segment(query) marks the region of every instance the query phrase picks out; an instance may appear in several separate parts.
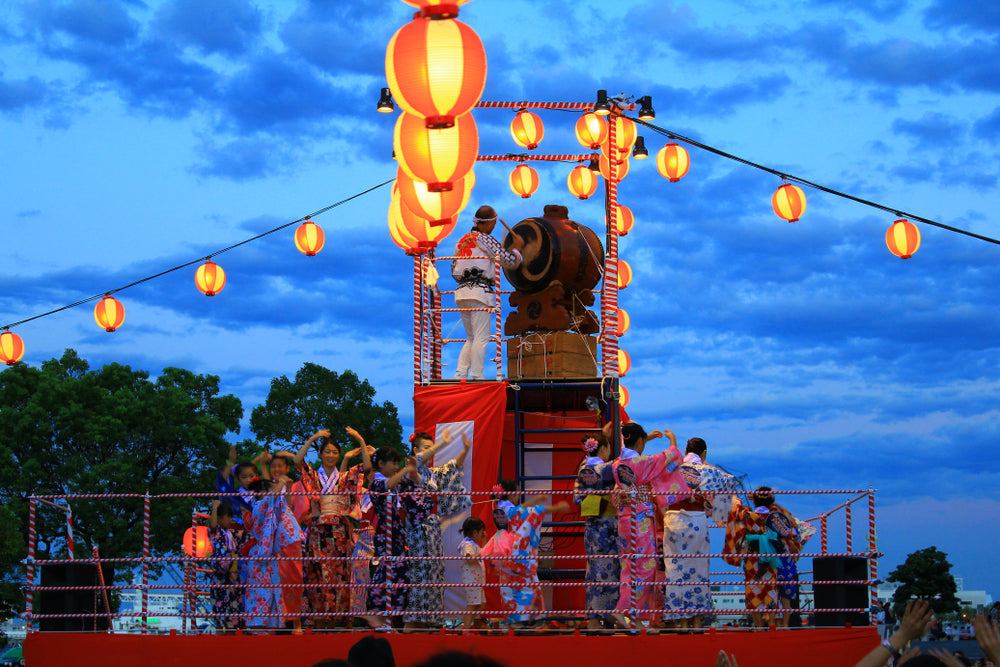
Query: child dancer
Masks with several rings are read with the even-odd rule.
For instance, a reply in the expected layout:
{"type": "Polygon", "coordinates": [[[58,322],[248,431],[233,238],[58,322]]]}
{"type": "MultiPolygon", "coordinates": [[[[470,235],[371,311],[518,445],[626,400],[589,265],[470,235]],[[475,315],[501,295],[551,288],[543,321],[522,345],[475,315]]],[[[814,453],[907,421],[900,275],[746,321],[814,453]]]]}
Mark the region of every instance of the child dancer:
{"type": "Polygon", "coordinates": [[[392,614],[405,608],[409,579],[403,512],[408,504],[429,501],[414,498],[409,494],[415,490],[418,477],[415,458],[411,457],[406,466],[401,468],[402,457],[396,449],[381,446],[376,452],[373,461],[376,472],[368,494],[376,514],[376,528],[374,534],[374,554],[368,601],[369,614],[364,617],[371,627],[388,629],[392,626],[381,614],[392,614]]]}
{"type": "Polygon", "coordinates": [[[243,607],[243,590],[239,587],[240,579],[238,568],[239,549],[242,545],[244,532],[241,524],[235,524],[232,508],[218,500],[213,500],[209,524],[213,558],[211,562],[215,584],[209,588],[215,624],[219,629],[233,629],[244,626],[242,617],[243,607]]]}
{"type": "Polygon", "coordinates": [[[778,550],[778,535],[767,527],[770,511],[767,505],[768,501],[773,502],[768,487],[759,487],[751,496],[753,509],[743,504],[736,495],[732,495],[732,506],[726,528],[726,554],[751,554],[747,555],[731,555],[724,558],[727,563],[738,566],[742,563],[745,581],[745,599],[755,626],[766,627],[770,621],[770,611],[778,606],[777,571],[780,561],[775,555],[778,550]]]}
{"type": "Polygon", "coordinates": [[[297,618],[299,610],[288,606],[289,596],[281,593],[278,561],[270,559],[284,555],[285,549],[292,545],[300,545],[302,536],[299,526],[282,492],[291,486],[291,480],[285,475],[281,475],[273,482],[266,480],[256,480],[249,486],[255,494],[252,513],[244,515],[247,530],[251,539],[243,549],[249,557],[248,576],[244,599],[248,627],[281,627],[283,619],[291,617],[297,618]]]}
{"type": "Polygon", "coordinates": [[[476,627],[486,627],[481,618],[475,614],[485,609],[485,596],[483,588],[485,581],[485,565],[481,556],[481,548],[486,537],[486,528],[484,522],[477,517],[470,516],[464,521],[461,531],[464,537],[458,548],[459,555],[463,557],[462,566],[462,583],[466,586],[465,593],[468,614],[463,620],[463,627],[469,628],[476,627]]]}
{"type": "MultiPolygon", "coordinates": [[[[498,562],[501,598],[508,613],[506,622],[514,627],[520,627],[524,622],[532,619],[543,607],[537,572],[537,551],[541,536],[541,524],[546,512],[566,512],[571,506],[565,501],[550,505],[539,504],[546,496],[536,496],[522,504],[514,504],[522,498],[513,480],[502,480],[498,488],[494,487],[495,492],[500,499],[497,504],[497,511],[502,512],[508,522],[507,531],[503,539],[508,543],[510,558],[498,562]]],[[[495,557],[507,549],[497,540],[490,551],[495,557]]]]}
{"type": "Polygon", "coordinates": [[[243,526],[243,513],[252,509],[250,503],[253,495],[249,489],[250,482],[257,476],[257,465],[266,460],[269,455],[265,452],[261,452],[250,462],[237,462],[237,449],[234,444],[230,449],[226,464],[217,472],[216,487],[221,496],[221,501],[232,508],[233,521],[238,525],[243,526]]]}

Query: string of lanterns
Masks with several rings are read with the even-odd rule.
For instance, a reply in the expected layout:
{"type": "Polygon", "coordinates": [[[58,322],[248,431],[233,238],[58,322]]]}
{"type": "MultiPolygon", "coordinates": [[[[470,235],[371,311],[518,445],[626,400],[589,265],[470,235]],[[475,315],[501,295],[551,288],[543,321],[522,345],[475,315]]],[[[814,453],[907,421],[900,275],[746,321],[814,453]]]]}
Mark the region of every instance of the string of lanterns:
{"type": "MultiPolygon", "coordinates": [[[[408,254],[420,255],[430,251],[455,228],[459,212],[468,204],[475,181],[473,169],[479,150],[478,128],[470,112],[480,100],[485,85],[487,68],[485,49],[475,31],[457,19],[461,2],[434,0],[402,0],[407,4],[419,8],[412,20],[394,34],[386,48],[385,69],[388,88],[383,88],[378,111],[393,112],[393,98],[403,110],[394,128],[393,147],[399,166],[388,211],[388,225],[392,241],[408,254]]],[[[535,138],[530,118],[526,117],[523,131],[527,142],[535,138]]]]}
{"type": "MultiPolygon", "coordinates": [[[[93,301],[97,301],[94,310],[94,319],[98,326],[108,332],[115,332],[125,321],[125,307],[113,294],[156,278],[201,263],[201,258],[140,279],[104,294],[91,297],[4,326],[0,332],[0,362],[12,365],[22,360],[26,351],[22,337],[9,331],[10,327],[36,320],[93,301]]],[[[299,224],[294,234],[295,247],[306,256],[314,256],[324,248],[325,235],[321,227],[310,219],[393,182],[385,181],[328,206],[302,218],[279,226],[214,252],[212,256],[218,255],[295,225],[299,224]]],[[[226,281],[225,271],[208,256],[195,272],[195,282],[197,289],[207,296],[214,296],[224,288],[226,281]]]]}

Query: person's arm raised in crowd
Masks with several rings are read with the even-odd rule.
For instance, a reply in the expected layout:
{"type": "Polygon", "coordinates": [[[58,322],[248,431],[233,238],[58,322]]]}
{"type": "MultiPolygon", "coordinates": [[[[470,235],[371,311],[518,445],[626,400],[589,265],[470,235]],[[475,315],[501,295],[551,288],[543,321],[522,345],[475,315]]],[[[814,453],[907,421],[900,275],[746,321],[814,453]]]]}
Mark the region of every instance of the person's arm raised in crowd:
{"type": "Polygon", "coordinates": [[[462,469],[464,465],[464,462],[471,448],[471,443],[465,433],[462,434],[463,447],[462,451],[456,456],[455,463],[457,468],[462,469]]]}
{"type": "Polygon", "coordinates": [[[864,657],[854,667],[881,667],[886,664],[890,657],[899,658],[901,653],[908,643],[920,637],[930,629],[934,622],[933,612],[929,603],[925,600],[908,600],[899,628],[890,637],[864,657]]]}
{"type": "Polygon", "coordinates": [[[293,467],[301,463],[304,459],[309,450],[320,437],[330,438],[330,431],[327,429],[322,429],[315,433],[306,440],[296,453],[293,459],[294,465],[293,467]]]}
{"type": "Polygon", "coordinates": [[[371,454],[375,451],[375,447],[369,447],[362,436],[354,428],[347,426],[344,431],[359,444],[359,447],[343,457],[341,466],[342,470],[347,470],[344,465],[351,454],[357,455],[357,452],[361,454],[365,473],[372,469],[371,454]]]}
{"type": "Polygon", "coordinates": [[[982,651],[985,657],[996,665],[1000,665],[1000,635],[996,622],[992,621],[981,614],[979,614],[973,619],[972,623],[976,640],[982,651]]]}
{"type": "Polygon", "coordinates": [[[226,463],[220,471],[220,475],[223,480],[228,480],[231,474],[233,466],[237,463],[237,449],[235,445],[232,445],[229,451],[227,461],[226,463]]]}

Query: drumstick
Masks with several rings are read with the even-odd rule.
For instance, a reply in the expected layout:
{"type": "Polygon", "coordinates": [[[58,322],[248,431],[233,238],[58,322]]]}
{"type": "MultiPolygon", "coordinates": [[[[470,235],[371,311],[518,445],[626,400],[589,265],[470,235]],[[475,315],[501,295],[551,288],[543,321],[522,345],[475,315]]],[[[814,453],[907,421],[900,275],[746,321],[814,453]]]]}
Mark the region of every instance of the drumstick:
{"type": "Polygon", "coordinates": [[[508,232],[512,234],[514,233],[512,229],[503,219],[498,217],[499,220],[507,230],[508,232]]]}

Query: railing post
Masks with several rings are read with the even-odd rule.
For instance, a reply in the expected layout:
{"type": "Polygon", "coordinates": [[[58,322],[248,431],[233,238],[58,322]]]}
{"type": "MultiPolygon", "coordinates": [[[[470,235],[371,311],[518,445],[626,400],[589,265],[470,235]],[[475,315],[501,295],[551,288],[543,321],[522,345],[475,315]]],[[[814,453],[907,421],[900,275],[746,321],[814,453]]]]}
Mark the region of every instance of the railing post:
{"type": "Polygon", "coordinates": [[[824,514],[821,518],[821,553],[825,556],[828,552],[828,526],[827,515],[824,514]]]}
{"type": "Polygon", "coordinates": [[[853,534],[852,511],[852,503],[850,502],[846,505],[845,512],[845,520],[846,524],[845,528],[846,532],[846,552],[850,554],[854,552],[853,547],[853,534]]]}
{"type": "MultiPolygon", "coordinates": [[[[874,489],[870,486],[868,490],[868,516],[869,520],[868,533],[869,570],[871,606],[873,610],[878,600],[876,579],[877,581],[877,564],[878,556],[877,549],[875,517],[875,506],[874,489]]],[[[873,612],[870,621],[871,625],[877,625],[877,620],[873,612]]]]}
{"type": "Polygon", "coordinates": [[[497,381],[503,380],[502,367],[502,327],[501,304],[501,265],[498,257],[494,259],[494,311],[495,315],[494,330],[494,334],[496,338],[496,377],[497,381]]]}
{"type": "Polygon", "coordinates": [[[25,617],[26,623],[26,632],[30,634],[33,630],[33,599],[35,572],[35,559],[37,544],[36,515],[37,505],[36,500],[33,495],[29,500],[28,529],[28,551],[26,561],[25,617]]]}
{"type": "Polygon", "coordinates": [[[148,611],[149,601],[148,597],[149,585],[149,564],[151,551],[150,544],[150,511],[151,497],[147,488],[143,502],[143,528],[142,561],[141,600],[141,634],[147,634],[148,630],[148,611]]]}

